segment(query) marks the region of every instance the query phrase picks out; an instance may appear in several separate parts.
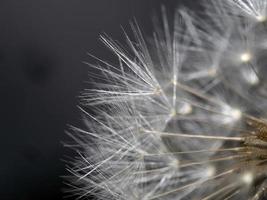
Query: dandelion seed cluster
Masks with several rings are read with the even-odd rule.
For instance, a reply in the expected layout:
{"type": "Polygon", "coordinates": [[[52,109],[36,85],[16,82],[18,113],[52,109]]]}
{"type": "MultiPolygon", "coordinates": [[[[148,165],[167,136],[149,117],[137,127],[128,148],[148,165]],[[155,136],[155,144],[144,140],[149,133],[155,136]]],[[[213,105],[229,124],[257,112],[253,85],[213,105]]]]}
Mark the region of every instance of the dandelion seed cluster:
{"type": "Polygon", "coordinates": [[[94,89],[85,90],[81,96],[82,103],[81,110],[84,116],[86,129],[71,127],[78,155],[69,170],[74,180],[71,184],[73,188],[72,192],[85,199],[91,196],[104,200],[114,199],[119,200],[150,200],[154,199],[175,200],[212,200],[249,199],[253,200],[266,199],[267,183],[267,121],[265,120],[267,108],[267,68],[267,0],[203,0],[204,12],[194,13],[185,8],[178,8],[174,15],[174,20],[168,20],[165,8],[162,8],[162,17],[156,22],[155,31],[152,37],[148,39],[143,37],[137,23],[132,23],[134,39],[126,35],[127,46],[122,46],[106,36],[100,38],[118,59],[118,64],[111,64],[98,58],[98,65],[86,63],[99,73],[91,74],[96,84],[94,89]],[[95,111],[95,115],[88,113],[88,108],[95,111]]]}

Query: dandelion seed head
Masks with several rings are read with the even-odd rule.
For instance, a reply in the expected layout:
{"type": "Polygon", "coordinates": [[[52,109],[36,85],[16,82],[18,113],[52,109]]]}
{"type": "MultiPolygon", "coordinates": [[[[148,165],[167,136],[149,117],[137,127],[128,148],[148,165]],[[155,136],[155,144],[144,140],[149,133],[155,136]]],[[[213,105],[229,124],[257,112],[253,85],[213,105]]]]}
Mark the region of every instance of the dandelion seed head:
{"type": "Polygon", "coordinates": [[[222,120],[224,124],[230,123],[233,123],[241,119],[242,115],[242,113],[239,109],[233,108],[227,105],[226,105],[222,107],[222,113],[226,116],[222,117],[222,120]]]}
{"type": "Polygon", "coordinates": [[[250,172],[244,172],[246,173],[242,174],[241,178],[244,183],[248,185],[252,185],[250,184],[252,183],[254,178],[253,179],[253,174],[250,172]]]}
{"type": "Polygon", "coordinates": [[[133,30],[133,38],[125,34],[127,46],[122,46],[107,36],[101,36],[102,41],[118,59],[118,63],[109,62],[96,58],[97,64],[88,64],[93,70],[91,76],[94,85],[93,89],[86,89],[81,96],[81,104],[79,108],[84,118],[85,128],[70,127],[75,144],[70,146],[79,150],[69,170],[72,175],[72,185],[79,198],[94,196],[100,200],[147,200],[160,199],[164,200],[203,199],[211,200],[224,199],[236,200],[246,198],[254,199],[265,198],[263,191],[267,188],[267,150],[267,124],[266,117],[267,111],[265,70],[261,66],[260,58],[265,57],[266,49],[263,44],[267,30],[266,26],[267,0],[204,0],[205,12],[193,13],[188,8],[177,8],[172,20],[168,20],[167,10],[162,6],[162,16],[155,20],[155,29],[153,37],[149,38],[144,37],[140,28],[135,22],[130,24],[133,30]]]}
{"type": "Polygon", "coordinates": [[[234,120],[239,120],[241,118],[242,114],[242,112],[240,110],[236,109],[232,109],[229,113],[234,120]]]}
{"type": "Polygon", "coordinates": [[[216,172],[216,168],[213,166],[208,166],[206,170],[206,177],[210,177],[214,176],[216,172]]]}
{"type": "Polygon", "coordinates": [[[178,113],[182,115],[187,115],[193,112],[193,108],[191,104],[190,106],[190,104],[185,102],[186,103],[182,103],[180,107],[178,109],[178,113]]]}
{"type": "Polygon", "coordinates": [[[179,169],[179,165],[180,163],[178,159],[174,159],[170,162],[170,166],[174,168],[179,169]]]}
{"type": "Polygon", "coordinates": [[[217,69],[214,67],[208,70],[208,75],[211,77],[215,77],[218,73],[218,69],[217,69]]]}
{"type": "Polygon", "coordinates": [[[174,86],[177,86],[177,80],[173,80],[171,81],[174,86]]]}
{"type": "Polygon", "coordinates": [[[260,81],[258,76],[255,71],[254,71],[250,69],[245,69],[241,71],[243,72],[242,73],[244,80],[245,78],[245,81],[251,85],[257,85],[259,82],[260,81]]]}
{"type": "Polygon", "coordinates": [[[244,52],[246,53],[242,53],[240,56],[240,60],[245,63],[250,61],[252,59],[252,55],[248,52],[244,52]]]}
{"type": "Polygon", "coordinates": [[[260,15],[256,16],[256,19],[260,22],[265,22],[267,19],[267,17],[263,15],[260,15]]]}

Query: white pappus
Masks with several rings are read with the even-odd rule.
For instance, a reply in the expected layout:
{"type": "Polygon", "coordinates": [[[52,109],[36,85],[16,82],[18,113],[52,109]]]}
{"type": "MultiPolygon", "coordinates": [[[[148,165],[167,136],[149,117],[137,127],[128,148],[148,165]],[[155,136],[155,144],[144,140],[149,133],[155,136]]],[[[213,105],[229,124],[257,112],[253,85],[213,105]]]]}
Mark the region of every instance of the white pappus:
{"type": "Polygon", "coordinates": [[[80,109],[84,116],[85,128],[70,127],[71,136],[75,141],[74,147],[79,153],[68,168],[71,174],[71,192],[79,198],[88,199],[93,196],[98,199],[139,200],[161,199],[168,200],[198,200],[247,199],[256,200],[263,199],[267,188],[267,124],[265,120],[267,108],[267,73],[265,64],[267,53],[267,0],[202,0],[203,12],[194,13],[185,8],[178,8],[174,15],[174,20],[167,20],[166,8],[162,7],[162,17],[155,22],[155,31],[151,38],[144,38],[139,27],[135,23],[131,23],[134,36],[134,40],[126,35],[127,46],[122,46],[106,36],[101,36],[102,40],[118,58],[118,64],[114,64],[98,59],[99,64],[85,63],[99,73],[91,74],[96,88],[85,90],[82,95],[80,109]],[[87,109],[94,110],[95,114],[91,114],[87,109]]]}

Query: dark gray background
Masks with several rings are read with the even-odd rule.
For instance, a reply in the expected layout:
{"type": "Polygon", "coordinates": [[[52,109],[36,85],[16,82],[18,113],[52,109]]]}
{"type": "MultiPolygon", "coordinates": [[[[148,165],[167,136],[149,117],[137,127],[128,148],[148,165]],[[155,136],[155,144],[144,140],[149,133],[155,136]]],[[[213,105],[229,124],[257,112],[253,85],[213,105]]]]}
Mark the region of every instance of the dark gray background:
{"type": "Polygon", "coordinates": [[[60,160],[67,156],[72,156],[72,152],[62,146],[61,142],[69,139],[64,132],[68,124],[80,125],[79,111],[76,107],[78,100],[77,96],[82,89],[86,87],[87,75],[90,69],[81,62],[91,60],[86,54],[87,51],[101,58],[110,59],[110,53],[99,40],[99,34],[104,32],[119,40],[123,37],[120,25],[129,31],[128,21],[135,17],[145,32],[151,31],[151,16],[155,13],[159,13],[160,4],[164,4],[171,12],[180,0],[0,0],[0,79],[1,95],[0,110],[1,116],[0,123],[1,127],[0,150],[0,199],[37,200],[46,199],[62,199],[62,191],[63,185],[61,175],[66,175],[65,164],[60,160]]]}

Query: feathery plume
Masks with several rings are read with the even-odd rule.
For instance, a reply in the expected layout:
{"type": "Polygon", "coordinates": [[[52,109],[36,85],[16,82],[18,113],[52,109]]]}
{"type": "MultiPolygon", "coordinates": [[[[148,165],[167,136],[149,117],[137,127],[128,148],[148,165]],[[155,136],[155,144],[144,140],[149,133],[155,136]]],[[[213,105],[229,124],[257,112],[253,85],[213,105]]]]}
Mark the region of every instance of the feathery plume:
{"type": "Polygon", "coordinates": [[[172,25],[167,18],[166,10],[162,6],[162,18],[155,23],[155,31],[152,37],[148,39],[143,37],[140,29],[136,23],[131,24],[135,38],[131,38],[126,34],[127,47],[123,47],[105,35],[100,38],[119,60],[117,65],[98,59],[99,65],[87,63],[91,68],[98,70],[99,74],[91,74],[95,81],[95,89],[86,89],[81,97],[81,109],[86,127],[82,129],[75,127],[70,128],[76,144],[74,148],[79,152],[69,169],[72,176],[72,193],[84,199],[93,196],[99,199],[143,200],[162,199],[170,200],[185,199],[217,200],[224,199],[247,199],[256,200],[263,199],[267,185],[267,121],[265,120],[267,107],[267,89],[265,61],[267,46],[267,28],[266,24],[267,0],[230,0],[226,1],[214,0],[207,0],[202,2],[206,11],[192,14],[187,8],[177,8],[172,25]],[[96,114],[91,114],[87,109],[93,109],[96,114]]]}

